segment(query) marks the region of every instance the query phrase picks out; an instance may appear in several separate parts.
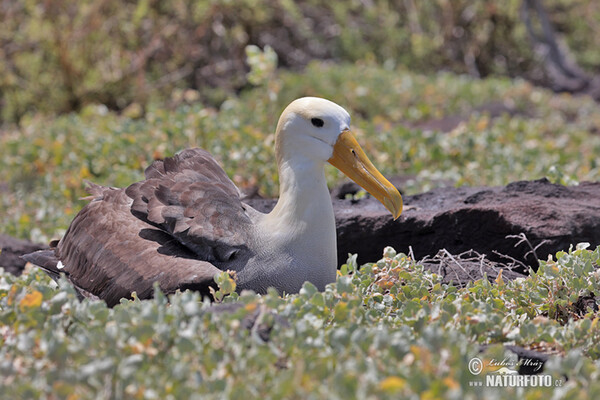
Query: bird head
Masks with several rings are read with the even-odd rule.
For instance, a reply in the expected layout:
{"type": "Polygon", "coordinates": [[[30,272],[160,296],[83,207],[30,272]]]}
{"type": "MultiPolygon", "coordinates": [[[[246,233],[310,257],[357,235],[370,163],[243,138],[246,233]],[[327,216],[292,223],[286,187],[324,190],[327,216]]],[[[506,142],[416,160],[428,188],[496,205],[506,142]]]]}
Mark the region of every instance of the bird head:
{"type": "Polygon", "coordinates": [[[350,129],[350,115],[344,108],[328,100],[314,97],[305,97],[293,101],[283,112],[277,125],[276,150],[278,164],[297,156],[312,162],[323,163],[328,162],[343,172],[351,179],[380,201],[392,214],[395,220],[400,215],[403,206],[402,197],[396,188],[375,168],[358,143],[350,129]]]}

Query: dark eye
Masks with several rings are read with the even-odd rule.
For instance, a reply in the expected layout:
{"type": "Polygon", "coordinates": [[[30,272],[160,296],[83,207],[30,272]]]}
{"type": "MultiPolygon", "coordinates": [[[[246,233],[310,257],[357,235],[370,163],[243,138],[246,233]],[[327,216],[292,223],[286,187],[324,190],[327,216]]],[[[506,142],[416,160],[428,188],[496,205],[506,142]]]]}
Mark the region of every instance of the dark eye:
{"type": "Polygon", "coordinates": [[[324,121],[322,119],[318,118],[312,118],[311,121],[312,125],[316,127],[323,127],[324,123],[324,121]]]}

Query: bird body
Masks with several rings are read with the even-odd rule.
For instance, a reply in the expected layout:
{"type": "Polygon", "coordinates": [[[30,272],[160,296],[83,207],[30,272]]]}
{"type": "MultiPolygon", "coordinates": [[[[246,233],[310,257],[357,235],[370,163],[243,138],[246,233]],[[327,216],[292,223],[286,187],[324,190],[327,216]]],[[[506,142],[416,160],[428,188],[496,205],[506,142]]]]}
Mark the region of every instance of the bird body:
{"type": "Polygon", "coordinates": [[[243,202],[239,191],[213,157],[203,149],[188,149],[164,160],[155,161],[145,172],[146,179],[121,189],[89,184],[91,200],[74,219],[64,236],[54,247],[24,256],[26,260],[38,265],[55,277],[64,273],[82,296],[104,299],[110,307],[135,291],[140,299],[152,297],[155,281],[165,294],[189,288],[207,294],[217,272],[228,271],[235,277],[238,290],[250,289],[263,294],[270,286],[282,293],[296,293],[307,280],[321,290],[335,279],[337,264],[335,220],[324,171],[325,162],[329,162],[340,169],[380,200],[397,217],[403,208],[400,194],[372,165],[350,132],[350,116],[341,106],[321,98],[302,98],[293,102],[284,110],[277,126],[276,152],[280,181],[280,197],[271,213],[263,214],[243,202]]]}

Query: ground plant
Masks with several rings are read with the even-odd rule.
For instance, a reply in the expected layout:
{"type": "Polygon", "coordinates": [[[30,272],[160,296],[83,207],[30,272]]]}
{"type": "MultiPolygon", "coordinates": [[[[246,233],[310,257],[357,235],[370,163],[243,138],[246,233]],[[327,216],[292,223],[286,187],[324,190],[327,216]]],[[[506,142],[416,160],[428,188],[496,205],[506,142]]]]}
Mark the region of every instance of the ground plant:
{"type": "Polygon", "coordinates": [[[55,284],[40,270],[17,278],[4,273],[0,278],[1,361],[0,395],[5,398],[67,398],[76,399],[119,398],[159,399],[202,398],[510,398],[594,398],[600,395],[600,329],[598,314],[591,308],[574,311],[576,299],[600,291],[600,249],[581,244],[542,263],[531,276],[513,281],[482,279],[461,287],[441,283],[441,277],[428,271],[406,255],[387,247],[380,261],[359,266],[351,256],[338,274],[337,281],[321,292],[307,282],[298,295],[279,296],[275,291],[261,297],[248,291],[223,297],[224,304],[242,304],[234,313],[212,313],[213,304],[188,291],[167,298],[158,291],[153,301],[125,300],[111,310],[102,301],[79,301],[66,280],[55,284]],[[514,344],[548,352],[554,356],[543,367],[550,386],[501,387],[475,386],[471,384],[484,378],[469,371],[470,359],[484,360],[484,375],[499,369],[493,366],[502,363],[514,368],[518,360],[502,346],[514,344]],[[244,317],[258,312],[256,325],[250,329],[240,324],[244,317]],[[261,323],[272,327],[267,339],[256,331],[261,323]]]}

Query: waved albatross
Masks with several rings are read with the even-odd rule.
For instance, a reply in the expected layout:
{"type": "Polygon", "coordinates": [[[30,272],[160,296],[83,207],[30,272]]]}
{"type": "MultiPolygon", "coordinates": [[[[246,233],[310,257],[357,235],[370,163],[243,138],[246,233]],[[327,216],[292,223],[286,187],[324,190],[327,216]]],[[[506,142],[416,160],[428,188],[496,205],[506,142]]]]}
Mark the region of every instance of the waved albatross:
{"type": "Polygon", "coordinates": [[[154,281],[166,294],[191,288],[206,295],[214,284],[213,276],[222,271],[235,271],[237,290],[250,289],[263,294],[270,286],[287,293],[297,293],[306,280],[321,290],[336,277],[337,260],[335,220],[324,171],[325,161],[334,165],[375,197],[397,218],[402,210],[401,194],[370,162],[350,131],[350,116],[344,108],[326,99],[307,97],[293,101],[283,112],[277,125],[275,146],[280,182],[279,200],[271,213],[263,214],[243,202],[238,189],[211,155],[203,149],[187,149],[171,157],[154,162],[145,172],[146,179],[122,189],[89,184],[90,201],[76,216],[61,240],[52,244],[50,249],[25,255],[24,259],[42,268],[55,278],[63,272],[81,296],[102,299],[111,307],[123,298],[129,298],[134,290],[141,299],[152,297],[154,281]]]}

